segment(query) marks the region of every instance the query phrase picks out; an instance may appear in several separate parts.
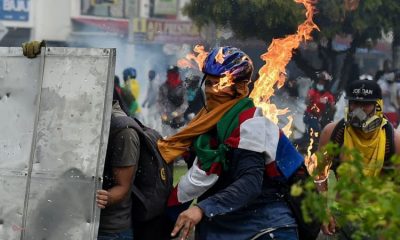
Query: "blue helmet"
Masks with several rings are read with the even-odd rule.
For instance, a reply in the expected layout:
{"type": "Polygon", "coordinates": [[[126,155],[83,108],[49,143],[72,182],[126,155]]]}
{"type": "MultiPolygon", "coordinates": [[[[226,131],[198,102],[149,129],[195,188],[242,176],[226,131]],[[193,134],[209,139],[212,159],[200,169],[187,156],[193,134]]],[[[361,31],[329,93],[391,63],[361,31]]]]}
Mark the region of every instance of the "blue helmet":
{"type": "Polygon", "coordinates": [[[205,59],[202,71],[206,74],[218,77],[223,77],[228,73],[233,76],[234,83],[243,80],[250,80],[254,68],[252,61],[249,56],[239,49],[234,47],[226,46],[212,49],[211,51],[205,59]],[[222,55],[217,57],[217,56],[220,51],[222,55]],[[215,59],[220,57],[220,60],[215,59]]]}
{"type": "Polygon", "coordinates": [[[124,81],[126,81],[130,78],[136,78],[136,69],[134,68],[126,68],[123,72],[123,77],[124,81]]]}

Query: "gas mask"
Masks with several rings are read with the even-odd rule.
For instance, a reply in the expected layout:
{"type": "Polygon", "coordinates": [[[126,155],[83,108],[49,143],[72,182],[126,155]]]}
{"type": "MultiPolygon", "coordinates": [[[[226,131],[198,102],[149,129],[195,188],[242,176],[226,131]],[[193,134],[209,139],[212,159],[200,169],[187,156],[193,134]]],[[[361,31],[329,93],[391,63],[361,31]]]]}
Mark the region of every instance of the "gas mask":
{"type": "Polygon", "coordinates": [[[360,129],[364,132],[367,133],[371,132],[377,129],[381,125],[382,121],[382,117],[377,114],[376,113],[376,108],[374,112],[369,115],[368,114],[364,112],[362,108],[357,108],[352,111],[353,112],[348,112],[346,115],[346,123],[351,126],[355,128],[360,129]]]}
{"type": "Polygon", "coordinates": [[[316,89],[321,92],[324,91],[325,87],[323,84],[316,84],[316,89]]]}

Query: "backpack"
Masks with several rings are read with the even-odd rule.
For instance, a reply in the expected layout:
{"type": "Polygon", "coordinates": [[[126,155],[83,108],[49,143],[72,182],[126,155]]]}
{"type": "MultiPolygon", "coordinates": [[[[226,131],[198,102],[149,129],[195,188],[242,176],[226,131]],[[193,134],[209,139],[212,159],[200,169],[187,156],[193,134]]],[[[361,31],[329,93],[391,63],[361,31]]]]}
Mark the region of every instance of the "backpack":
{"type": "Polygon", "coordinates": [[[167,201],[173,187],[173,164],[167,164],[160,154],[157,146],[157,142],[162,136],[155,130],[145,126],[138,120],[125,116],[124,116],[112,117],[112,128],[124,128],[128,127],[134,129],[139,136],[140,142],[140,155],[136,173],[132,187],[132,196],[133,200],[132,211],[132,218],[134,222],[146,222],[164,214],[167,205],[167,201]]]}
{"type": "MultiPolygon", "coordinates": [[[[386,141],[385,152],[384,162],[384,166],[382,170],[385,170],[386,168],[390,168],[391,163],[390,159],[395,153],[394,134],[394,130],[392,125],[389,122],[383,126],[386,132],[386,138],[390,141],[386,141]]],[[[339,145],[340,148],[343,145],[344,141],[344,137],[345,123],[344,118],[337,123],[337,124],[333,130],[331,136],[330,141],[339,145]]],[[[332,163],[332,169],[335,172],[340,163],[339,158],[337,157],[336,156],[332,163]]]]}

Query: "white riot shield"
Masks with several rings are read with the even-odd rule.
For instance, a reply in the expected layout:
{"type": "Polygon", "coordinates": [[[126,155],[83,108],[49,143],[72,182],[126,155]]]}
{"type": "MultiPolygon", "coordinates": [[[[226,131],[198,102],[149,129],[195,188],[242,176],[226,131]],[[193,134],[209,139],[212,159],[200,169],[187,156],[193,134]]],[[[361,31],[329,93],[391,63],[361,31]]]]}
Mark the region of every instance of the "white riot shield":
{"type": "Polygon", "coordinates": [[[33,60],[23,57],[21,48],[0,48],[0,239],[12,240],[17,239],[53,240],[66,239],[95,239],[97,234],[99,211],[95,203],[95,190],[100,188],[106,151],[111,113],[112,95],[115,61],[115,49],[42,48],[42,54],[33,60]]]}

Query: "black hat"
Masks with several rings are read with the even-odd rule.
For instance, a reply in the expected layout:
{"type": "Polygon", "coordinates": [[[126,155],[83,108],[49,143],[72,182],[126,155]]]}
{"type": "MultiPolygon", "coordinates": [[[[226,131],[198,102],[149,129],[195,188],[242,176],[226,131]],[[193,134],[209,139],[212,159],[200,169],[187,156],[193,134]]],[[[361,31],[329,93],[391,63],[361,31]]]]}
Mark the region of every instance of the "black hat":
{"type": "Polygon", "coordinates": [[[365,80],[358,80],[349,84],[346,93],[346,97],[348,100],[355,101],[376,101],[380,99],[382,99],[382,93],[380,87],[375,81],[365,80]]]}

